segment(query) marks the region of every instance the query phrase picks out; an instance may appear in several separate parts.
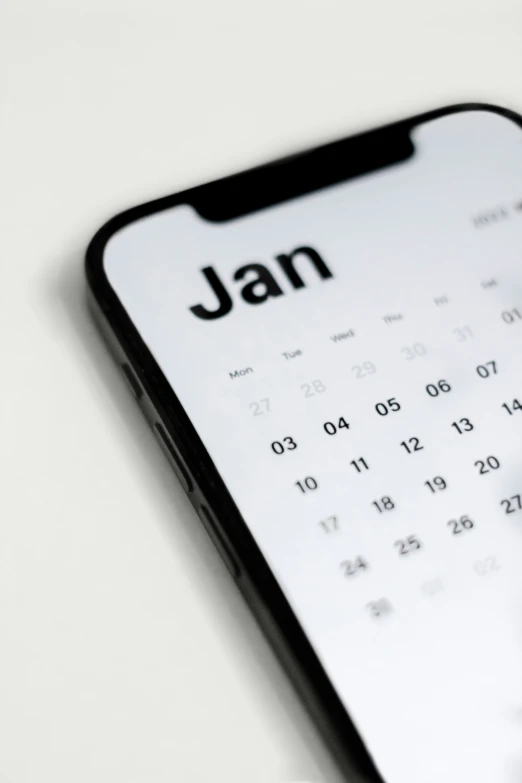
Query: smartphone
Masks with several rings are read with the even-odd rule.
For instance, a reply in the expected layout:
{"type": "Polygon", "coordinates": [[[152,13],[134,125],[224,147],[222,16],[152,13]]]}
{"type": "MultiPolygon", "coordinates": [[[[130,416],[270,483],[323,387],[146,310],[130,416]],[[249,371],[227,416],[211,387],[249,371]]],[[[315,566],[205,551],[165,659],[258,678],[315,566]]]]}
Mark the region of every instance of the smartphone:
{"type": "Polygon", "coordinates": [[[513,783],[522,779],[522,117],[489,105],[467,104],[426,113],[134,208],[110,220],[94,237],[87,251],[87,276],[93,312],[186,493],[350,779],[389,783],[513,783]]]}

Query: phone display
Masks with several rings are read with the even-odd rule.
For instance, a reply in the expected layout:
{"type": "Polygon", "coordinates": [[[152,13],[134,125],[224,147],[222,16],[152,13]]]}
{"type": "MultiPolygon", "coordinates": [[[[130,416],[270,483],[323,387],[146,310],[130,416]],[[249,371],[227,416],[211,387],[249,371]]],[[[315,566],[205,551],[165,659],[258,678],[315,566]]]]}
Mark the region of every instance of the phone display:
{"type": "Polygon", "coordinates": [[[522,131],[514,121],[490,111],[452,113],[418,125],[411,133],[414,153],[403,161],[224,221],[205,220],[191,204],[181,204],[133,221],[110,238],[104,252],[104,269],[111,287],[187,413],[381,775],[385,783],[514,783],[522,778],[522,131]]]}

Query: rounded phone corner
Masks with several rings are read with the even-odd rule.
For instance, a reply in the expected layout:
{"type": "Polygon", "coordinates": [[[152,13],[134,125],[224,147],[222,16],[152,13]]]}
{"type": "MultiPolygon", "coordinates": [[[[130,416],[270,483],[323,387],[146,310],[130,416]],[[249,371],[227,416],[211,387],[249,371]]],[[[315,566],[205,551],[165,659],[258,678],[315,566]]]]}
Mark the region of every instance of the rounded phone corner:
{"type": "Polygon", "coordinates": [[[89,242],[85,255],[85,272],[88,284],[92,293],[102,306],[107,291],[111,289],[107,276],[104,264],[105,251],[109,242],[119,231],[133,223],[149,215],[166,209],[182,202],[178,195],[159,198],[130,208],[116,214],[100,227],[89,242]]]}

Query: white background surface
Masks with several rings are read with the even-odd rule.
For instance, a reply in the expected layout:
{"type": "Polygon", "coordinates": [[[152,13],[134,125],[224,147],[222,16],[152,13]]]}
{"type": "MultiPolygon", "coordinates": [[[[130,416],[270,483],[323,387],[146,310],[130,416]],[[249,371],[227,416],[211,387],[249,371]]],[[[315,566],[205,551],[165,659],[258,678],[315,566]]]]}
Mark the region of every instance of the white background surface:
{"type": "Polygon", "coordinates": [[[522,6],[518,0],[446,0],[437,4],[267,0],[263,3],[93,0],[82,2],[4,0],[0,7],[0,252],[2,268],[0,352],[2,371],[0,539],[0,775],[1,783],[87,783],[171,783],[294,783],[301,780],[336,780],[330,759],[181,491],[90,322],[84,308],[83,251],[91,235],[106,218],[126,207],[315,143],[439,105],[466,100],[487,100],[522,111],[522,6]]]}

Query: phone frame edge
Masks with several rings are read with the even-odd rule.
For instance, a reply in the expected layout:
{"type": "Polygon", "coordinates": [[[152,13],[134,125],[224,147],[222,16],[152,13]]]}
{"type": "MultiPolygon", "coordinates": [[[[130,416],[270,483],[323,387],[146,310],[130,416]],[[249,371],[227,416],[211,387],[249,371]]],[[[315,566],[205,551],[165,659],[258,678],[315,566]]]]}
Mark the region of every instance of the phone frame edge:
{"type": "MultiPolygon", "coordinates": [[[[237,561],[241,575],[236,581],[254,614],[312,716],[343,772],[358,775],[361,783],[385,783],[378,771],[366,746],[328,677],[319,659],[227,489],[225,484],[186,412],[108,281],[104,267],[104,250],[111,237],[124,227],[144,217],[181,204],[191,203],[194,194],[206,184],[179,193],[150,201],[117,214],[101,227],[89,244],[86,255],[86,269],[90,306],[98,311],[97,324],[114,351],[115,343],[135,373],[148,400],[175,444],[197,488],[189,497],[195,505],[203,499],[218,521],[237,561]]],[[[522,117],[511,110],[485,103],[463,103],[434,110],[381,127],[381,132],[402,125],[409,128],[442,116],[464,111],[488,111],[511,119],[522,128],[522,117]]],[[[207,184],[225,183],[238,176],[247,177],[265,167],[261,166],[207,184]]],[[[313,150],[305,150],[295,156],[264,164],[270,166],[298,157],[304,157],[313,150]]],[[[340,140],[348,145],[354,140],[372,133],[368,132],[340,140]]]]}

